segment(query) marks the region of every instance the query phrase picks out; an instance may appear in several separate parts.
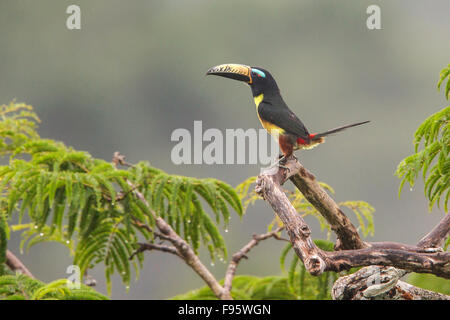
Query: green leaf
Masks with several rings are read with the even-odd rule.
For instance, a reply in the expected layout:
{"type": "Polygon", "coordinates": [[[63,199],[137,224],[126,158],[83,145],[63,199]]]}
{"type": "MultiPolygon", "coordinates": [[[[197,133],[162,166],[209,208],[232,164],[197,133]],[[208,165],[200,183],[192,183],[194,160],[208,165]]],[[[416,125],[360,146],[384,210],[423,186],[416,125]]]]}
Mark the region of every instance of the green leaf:
{"type": "MultiPolygon", "coordinates": [[[[396,170],[396,174],[401,180],[399,188],[399,196],[406,182],[413,188],[415,181],[421,171],[424,182],[424,192],[429,201],[429,210],[431,210],[436,203],[439,208],[441,198],[446,192],[450,185],[448,182],[450,178],[450,161],[448,156],[450,148],[450,128],[449,124],[450,118],[450,107],[446,107],[428,117],[418,128],[414,136],[415,154],[407,157],[401,161],[396,170]],[[423,143],[423,149],[419,149],[423,143]]],[[[444,208],[446,202],[444,198],[444,208]]],[[[446,77],[448,76],[445,71],[446,77]]]]}

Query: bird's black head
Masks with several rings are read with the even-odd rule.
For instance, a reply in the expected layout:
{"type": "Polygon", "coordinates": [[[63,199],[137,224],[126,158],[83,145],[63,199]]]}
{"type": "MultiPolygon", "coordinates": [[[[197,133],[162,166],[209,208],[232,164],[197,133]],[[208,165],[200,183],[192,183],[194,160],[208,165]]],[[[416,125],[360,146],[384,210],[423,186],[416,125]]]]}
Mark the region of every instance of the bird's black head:
{"type": "Polygon", "coordinates": [[[245,82],[249,84],[252,90],[253,97],[263,94],[267,95],[271,93],[275,94],[280,92],[275,80],[272,76],[267,70],[257,67],[252,67],[244,65],[238,64],[223,64],[211,68],[207,71],[206,75],[215,75],[233,79],[245,82]]]}

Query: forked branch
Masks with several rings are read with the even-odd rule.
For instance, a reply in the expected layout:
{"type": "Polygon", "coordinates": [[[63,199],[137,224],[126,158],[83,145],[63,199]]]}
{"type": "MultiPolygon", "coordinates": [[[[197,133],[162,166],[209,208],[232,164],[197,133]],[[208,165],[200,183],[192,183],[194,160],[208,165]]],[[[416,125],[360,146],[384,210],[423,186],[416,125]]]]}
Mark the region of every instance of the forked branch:
{"type": "MultiPolygon", "coordinates": [[[[440,250],[410,246],[391,242],[371,244],[362,241],[354,226],[331,198],[319,185],[312,174],[307,171],[296,159],[290,158],[286,164],[288,169],[279,169],[276,173],[270,172],[264,173],[258,177],[256,190],[271,206],[285,226],[296,254],[300,257],[308,271],[314,275],[318,275],[325,271],[333,271],[338,272],[355,267],[377,265],[397,267],[409,271],[434,274],[441,277],[450,278],[450,252],[435,252],[440,250]],[[310,236],[311,232],[305,221],[296,211],[283,191],[281,186],[287,179],[291,179],[308,200],[326,219],[336,233],[339,243],[336,249],[347,249],[333,252],[327,252],[322,250],[315,245],[310,236]]],[[[448,234],[448,228],[449,218],[443,220],[442,225],[428,235],[425,239],[433,239],[432,244],[438,243],[436,239],[448,234]]]]}
{"type": "MultiPolygon", "coordinates": [[[[171,226],[152,209],[142,193],[129,181],[127,181],[133,192],[145,205],[150,215],[154,218],[157,230],[154,230],[149,226],[137,220],[132,221],[138,226],[151,232],[162,241],[169,242],[171,245],[150,243],[139,243],[139,247],[135,253],[129,259],[139,252],[155,250],[163,252],[170,253],[179,257],[199,275],[205,282],[216,296],[218,298],[224,300],[228,300],[232,299],[231,292],[232,284],[236,271],[238,265],[242,258],[247,258],[246,254],[261,241],[266,239],[273,238],[280,240],[287,240],[280,237],[279,233],[283,230],[283,226],[271,232],[259,235],[254,235],[252,240],[235,254],[233,256],[226,271],[224,287],[219,282],[209,270],[201,261],[192,248],[183,238],[176,233],[171,226]]],[[[125,161],[125,157],[118,152],[113,155],[113,163],[116,167],[119,165],[132,166],[125,161]]]]}

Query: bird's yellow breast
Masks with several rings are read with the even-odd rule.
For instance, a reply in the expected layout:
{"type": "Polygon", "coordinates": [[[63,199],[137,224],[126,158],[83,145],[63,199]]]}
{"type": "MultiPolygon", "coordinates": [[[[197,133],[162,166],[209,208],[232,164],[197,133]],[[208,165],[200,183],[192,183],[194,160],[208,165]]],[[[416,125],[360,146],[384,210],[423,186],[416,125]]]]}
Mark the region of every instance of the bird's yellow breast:
{"type": "Polygon", "coordinates": [[[261,94],[255,97],[254,96],[254,100],[258,117],[263,127],[276,139],[278,138],[279,134],[283,134],[285,131],[281,128],[269,122],[262,119],[259,115],[258,108],[260,104],[263,100],[264,98],[264,94],[261,94]]]}
{"type": "Polygon", "coordinates": [[[263,100],[264,98],[264,94],[261,94],[259,95],[255,97],[254,96],[254,101],[257,109],[259,105],[263,100]]]}

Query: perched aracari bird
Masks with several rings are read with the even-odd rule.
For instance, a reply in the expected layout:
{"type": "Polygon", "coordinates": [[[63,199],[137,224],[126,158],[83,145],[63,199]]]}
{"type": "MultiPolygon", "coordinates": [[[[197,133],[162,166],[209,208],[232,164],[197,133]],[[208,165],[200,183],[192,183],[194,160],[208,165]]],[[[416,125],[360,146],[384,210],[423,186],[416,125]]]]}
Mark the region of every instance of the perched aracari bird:
{"type": "Polygon", "coordinates": [[[223,64],[211,68],[207,71],[206,75],[215,75],[245,82],[249,84],[251,88],[259,119],[262,125],[278,142],[283,156],[279,161],[282,165],[293,153],[293,151],[300,149],[309,149],[324,142],[326,136],[336,133],[348,128],[368,123],[369,121],[360,122],[343,126],[320,133],[316,133],[310,134],[306,127],[300,120],[288,107],[281,96],[280,91],[275,80],[269,72],[265,69],[238,64],[223,64]]]}

